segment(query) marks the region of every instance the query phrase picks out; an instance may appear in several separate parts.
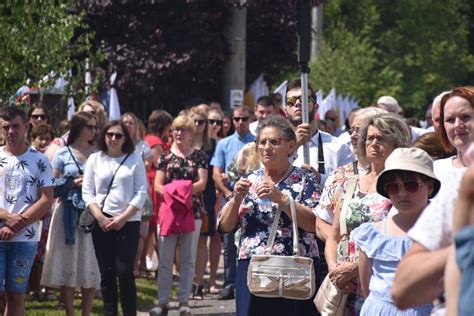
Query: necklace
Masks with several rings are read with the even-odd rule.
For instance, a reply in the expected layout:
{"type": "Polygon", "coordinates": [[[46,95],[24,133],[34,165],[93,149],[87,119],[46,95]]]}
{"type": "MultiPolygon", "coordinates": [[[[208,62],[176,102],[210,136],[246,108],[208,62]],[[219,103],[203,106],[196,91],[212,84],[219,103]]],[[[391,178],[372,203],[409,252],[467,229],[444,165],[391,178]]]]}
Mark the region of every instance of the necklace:
{"type": "Polygon", "coordinates": [[[293,169],[293,165],[290,165],[286,172],[284,174],[279,180],[275,182],[275,186],[276,185],[286,178],[291,172],[293,169]]]}

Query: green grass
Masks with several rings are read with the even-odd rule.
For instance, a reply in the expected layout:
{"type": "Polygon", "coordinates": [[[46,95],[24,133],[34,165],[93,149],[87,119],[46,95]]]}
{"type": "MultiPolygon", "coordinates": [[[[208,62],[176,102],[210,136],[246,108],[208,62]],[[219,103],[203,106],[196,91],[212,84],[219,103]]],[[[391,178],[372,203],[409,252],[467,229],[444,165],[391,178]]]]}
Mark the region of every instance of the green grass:
{"type": "MultiPolygon", "coordinates": [[[[137,288],[137,303],[139,311],[149,311],[156,303],[157,292],[156,279],[143,279],[141,278],[136,280],[137,288]]],[[[49,315],[54,316],[64,315],[65,311],[57,307],[57,301],[34,301],[28,300],[26,303],[26,315],[39,316],[49,315]]],[[[101,299],[95,299],[93,303],[93,307],[91,315],[103,315],[103,304],[101,299]]],[[[80,297],[77,294],[74,302],[75,312],[76,315],[81,315],[81,310],[80,305],[81,301],[80,297]]],[[[173,286],[172,295],[176,293],[176,288],[173,286]]]]}

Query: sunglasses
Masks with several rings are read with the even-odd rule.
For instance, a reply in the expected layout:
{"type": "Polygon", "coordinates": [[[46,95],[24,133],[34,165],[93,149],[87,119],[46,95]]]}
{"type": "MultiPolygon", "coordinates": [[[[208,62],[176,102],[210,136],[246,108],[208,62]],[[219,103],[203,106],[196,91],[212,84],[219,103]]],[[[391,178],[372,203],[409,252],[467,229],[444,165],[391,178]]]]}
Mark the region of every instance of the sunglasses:
{"type": "Polygon", "coordinates": [[[108,132],[105,134],[108,139],[113,139],[115,137],[116,140],[121,140],[124,136],[124,134],[120,133],[108,132]]]}
{"type": "Polygon", "coordinates": [[[47,115],[43,114],[34,114],[36,115],[31,115],[32,118],[36,120],[45,120],[47,119],[47,115]]]}
{"type": "Polygon", "coordinates": [[[197,125],[201,126],[205,124],[206,120],[202,119],[195,119],[194,121],[196,125],[197,125]]]}
{"type": "MultiPolygon", "coordinates": [[[[301,100],[302,96],[301,95],[299,96],[288,97],[286,100],[286,105],[289,107],[294,107],[299,99],[301,105],[302,102],[301,100]]],[[[308,103],[313,103],[314,101],[313,97],[309,96],[308,97],[308,103]]]]}
{"type": "Polygon", "coordinates": [[[95,125],[86,125],[86,127],[89,131],[93,131],[97,130],[97,126],[95,125]]]}
{"type": "Polygon", "coordinates": [[[247,122],[249,119],[249,117],[233,117],[233,120],[236,122],[247,122]]]}
{"type": "Polygon", "coordinates": [[[401,185],[404,185],[403,186],[405,191],[409,193],[415,193],[419,191],[420,187],[420,185],[418,181],[414,180],[409,180],[407,181],[402,181],[402,184],[398,183],[400,182],[395,182],[385,183],[384,188],[385,192],[389,195],[394,195],[398,194],[401,189],[401,185]]]}
{"type": "Polygon", "coordinates": [[[223,125],[223,121],[221,120],[208,119],[209,126],[210,125],[216,125],[221,126],[223,125]]]}
{"type": "Polygon", "coordinates": [[[284,138],[270,138],[268,139],[263,139],[256,141],[257,144],[259,148],[263,148],[264,147],[268,144],[269,144],[273,147],[280,146],[283,139],[284,138]]]}

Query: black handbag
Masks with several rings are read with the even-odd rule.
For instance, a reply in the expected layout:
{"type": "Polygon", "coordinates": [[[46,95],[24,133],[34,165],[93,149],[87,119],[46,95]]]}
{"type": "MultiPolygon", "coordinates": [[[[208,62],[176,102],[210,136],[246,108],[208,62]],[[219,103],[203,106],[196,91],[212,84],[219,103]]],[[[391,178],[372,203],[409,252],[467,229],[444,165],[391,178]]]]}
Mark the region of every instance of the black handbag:
{"type": "MultiPolygon", "coordinates": [[[[79,217],[78,229],[82,231],[87,233],[91,232],[98,226],[98,222],[96,218],[94,216],[89,207],[85,207],[87,208],[83,211],[79,217]]],[[[105,202],[105,201],[110,192],[114,179],[117,173],[117,172],[126,160],[130,155],[130,152],[122,161],[119,166],[114,173],[107,190],[106,196],[104,198],[102,203],[101,212],[105,202]]]]}

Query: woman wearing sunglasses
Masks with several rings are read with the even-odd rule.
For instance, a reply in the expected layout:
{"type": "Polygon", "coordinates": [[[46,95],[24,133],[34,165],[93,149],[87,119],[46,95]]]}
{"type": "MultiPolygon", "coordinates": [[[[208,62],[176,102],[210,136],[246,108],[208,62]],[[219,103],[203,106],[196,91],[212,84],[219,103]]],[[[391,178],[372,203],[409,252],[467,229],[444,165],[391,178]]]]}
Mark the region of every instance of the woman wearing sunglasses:
{"type": "Polygon", "coordinates": [[[118,121],[110,121],[97,137],[97,147],[99,151],[90,156],[86,165],[82,191],[84,202],[98,222],[97,226],[92,232],[92,237],[101,276],[101,288],[105,310],[104,315],[118,315],[118,300],[117,277],[119,282],[120,298],[123,315],[136,315],[137,307],[135,278],[133,273],[135,257],[137,252],[140,230],[141,210],[145,202],[147,191],[145,166],[142,157],[134,152],[135,146],[125,125],[118,121]]]}
{"type": "MultiPolygon", "coordinates": [[[[204,216],[199,240],[196,260],[195,277],[191,292],[191,298],[199,300],[203,300],[204,279],[204,275],[209,256],[213,259],[211,266],[211,272],[209,286],[212,294],[216,294],[220,291],[216,289],[216,280],[217,268],[220,252],[220,237],[216,232],[216,217],[214,209],[216,202],[216,189],[212,177],[212,173],[208,172],[208,177],[206,187],[203,193],[204,204],[206,212],[204,216]],[[211,237],[210,254],[207,245],[208,237],[211,237]]],[[[197,107],[190,109],[190,115],[195,124],[194,143],[195,149],[205,151],[208,157],[209,163],[214,153],[217,142],[216,140],[223,124],[222,117],[217,110],[213,110],[209,111],[208,115],[197,107]]]]}
{"type": "Polygon", "coordinates": [[[396,148],[385,161],[385,169],[378,177],[376,187],[379,194],[390,199],[393,205],[389,216],[385,219],[376,223],[364,223],[352,231],[351,236],[358,247],[359,263],[359,274],[362,290],[367,297],[362,307],[361,315],[429,315],[433,304],[420,305],[403,311],[398,309],[393,302],[390,291],[398,264],[411,245],[411,241],[405,233],[412,227],[429,202],[439,191],[441,183],[433,173],[433,161],[427,153],[417,148],[396,148]]]}
{"type": "Polygon", "coordinates": [[[75,288],[81,288],[82,298],[82,315],[89,315],[92,307],[95,290],[99,288],[100,275],[91,235],[78,230],[76,225],[78,216],[85,206],[81,196],[81,191],[84,171],[88,157],[96,150],[94,144],[97,128],[97,122],[94,116],[85,112],[79,112],[72,117],[69,135],[66,145],[58,149],[51,164],[53,169],[53,175],[56,179],[55,193],[59,197],[59,201],[55,206],[48,237],[42,278],[40,283],[49,287],[60,287],[62,300],[65,306],[66,315],[74,315],[74,308],[73,304],[75,288]]]}

